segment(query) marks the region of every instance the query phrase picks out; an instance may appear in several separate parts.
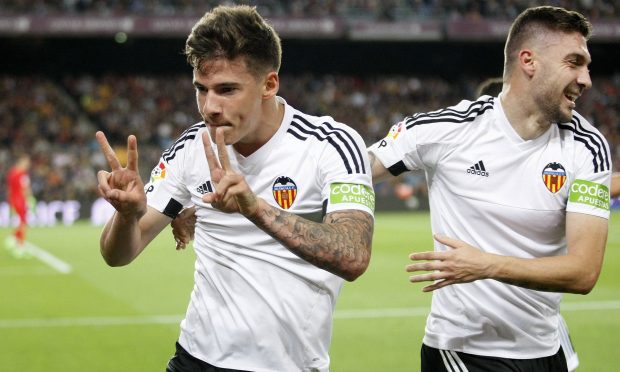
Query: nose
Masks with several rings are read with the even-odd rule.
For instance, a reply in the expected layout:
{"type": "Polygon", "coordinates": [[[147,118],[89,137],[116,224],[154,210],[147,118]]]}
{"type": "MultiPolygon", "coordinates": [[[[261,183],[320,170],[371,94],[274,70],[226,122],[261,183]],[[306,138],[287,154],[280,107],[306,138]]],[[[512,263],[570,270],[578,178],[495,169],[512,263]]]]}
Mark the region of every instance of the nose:
{"type": "Polygon", "coordinates": [[[591,78],[589,72],[588,68],[583,68],[585,69],[582,69],[577,79],[577,83],[585,90],[591,88],[592,84],[591,78]]]}
{"type": "Polygon", "coordinates": [[[220,102],[217,96],[211,92],[204,95],[202,102],[198,103],[201,105],[201,111],[204,117],[213,117],[219,115],[222,111],[222,107],[220,102]]]}

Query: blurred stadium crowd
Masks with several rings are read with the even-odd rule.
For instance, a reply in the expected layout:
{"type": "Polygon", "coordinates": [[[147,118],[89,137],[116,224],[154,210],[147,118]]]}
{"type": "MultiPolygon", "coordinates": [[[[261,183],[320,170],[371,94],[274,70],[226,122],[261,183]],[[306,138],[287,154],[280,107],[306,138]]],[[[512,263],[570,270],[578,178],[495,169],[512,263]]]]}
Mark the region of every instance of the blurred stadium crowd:
{"type": "MultiPolygon", "coordinates": [[[[108,168],[93,137],[96,130],[104,130],[111,143],[118,145],[121,154],[128,134],[136,134],[139,142],[141,175],[145,181],[160,155],[188,126],[199,121],[190,74],[160,75],[77,75],[61,71],[56,76],[0,74],[0,181],[4,185],[7,171],[21,152],[32,153],[31,179],[34,196],[41,201],[76,200],[89,205],[96,197],[96,170],[108,168]]],[[[477,85],[488,76],[476,76],[452,80],[420,75],[364,75],[366,76],[308,74],[281,76],[281,95],[292,105],[314,115],[329,115],[356,128],[369,144],[384,136],[391,125],[399,121],[407,114],[432,110],[457,103],[462,98],[474,99],[477,85]]],[[[244,1],[233,1],[257,6],[264,16],[285,18],[332,17],[350,20],[395,21],[406,19],[512,19],[526,7],[544,4],[561,6],[580,11],[593,20],[620,17],[620,0],[485,0],[264,0],[244,1]]],[[[195,16],[227,1],[201,0],[8,0],[0,2],[0,14],[5,16],[24,14],[44,17],[49,15],[72,16],[86,15],[105,16],[129,15],[147,16],[195,16]]],[[[578,100],[578,110],[603,132],[610,142],[615,160],[620,160],[620,75],[594,77],[594,87],[578,100]]],[[[0,191],[0,201],[6,199],[4,186],[0,191]]]]}
{"type": "MultiPolygon", "coordinates": [[[[235,1],[235,3],[244,3],[257,6],[260,12],[267,17],[341,17],[350,19],[397,20],[416,18],[479,18],[490,17],[498,19],[512,19],[527,7],[538,5],[555,5],[579,11],[593,20],[601,18],[616,17],[620,14],[620,0],[488,0],[484,1],[472,0],[255,0],[253,1],[235,1]]],[[[153,16],[170,16],[203,14],[207,10],[226,1],[204,0],[45,0],[5,0],[0,5],[0,14],[16,14],[25,13],[38,15],[67,14],[115,15],[130,14],[153,16]]]]}
{"type": "MultiPolygon", "coordinates": [[[[58,79],[40,76],[0,76],[0,176],[3,185],[5,175],[19,153],[26,151],[32,155],[31,183],[34,195],[39,201],[76,200],[90,204],[96,197],[96,170],[108,168],[95,141],[94,132],[102,129],[122,154],[128,134],[136,134],[139,143],[141,175],[145,181],[165,148],[169,146],[186,127],[199,121],[190,73],[166,76],[132,76],[108,75],[97,77],[91,75],[77,76],[68,75],[58,79]]],[[[306,112],[318,115],[329,115],[356,128],[369,144],[384,136],[391,125],[399,121],[407,114],[435,109],[456,103],[463,98],[473,98],[480,79],[449,81],[434,77],[410,76],[354,76],[305,74],[298,76],[282,76],[280,94],[291,104],[306,112]]],[[[611,143],[616,171],[620,162],[620,76],[593,77],[593,87],[578,100],[578,110],[600,129],[611,143]]],[[[5,200],[4,188],[0,188],[0,200],[5,200]]]]}

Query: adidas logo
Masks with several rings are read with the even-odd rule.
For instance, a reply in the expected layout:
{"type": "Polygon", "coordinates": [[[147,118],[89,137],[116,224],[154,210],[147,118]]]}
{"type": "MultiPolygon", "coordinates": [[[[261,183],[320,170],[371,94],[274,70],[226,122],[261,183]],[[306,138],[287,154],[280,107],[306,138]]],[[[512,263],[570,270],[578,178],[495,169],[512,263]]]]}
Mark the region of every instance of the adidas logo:
{"type": "Polygon", "coordinates": [[[489,177],[489,172],[486,171],[484,164],[482,160],[481,160],[469,168],[467,169],[467,173],[473,175],[477,175],[487,177],[489,177]]]}
{"type": "Polygon", "coordinates": [[[213,189],[210,181],[206,181],[206,182],[196,188],[196,191],[202,195],[207,194],[205,193],[213,192],[213,189]]]}

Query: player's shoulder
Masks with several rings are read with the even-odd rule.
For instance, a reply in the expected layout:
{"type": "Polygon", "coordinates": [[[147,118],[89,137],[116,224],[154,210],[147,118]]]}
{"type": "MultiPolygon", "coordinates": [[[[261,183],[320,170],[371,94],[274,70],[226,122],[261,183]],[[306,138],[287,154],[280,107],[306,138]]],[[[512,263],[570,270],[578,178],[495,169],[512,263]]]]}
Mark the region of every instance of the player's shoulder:
{"type": "Polygon", "coordinates": [[[582,115],[576,111],[572,111],[573,115],[570,122],[562,123],[559,128],[566,130],[569,130],[573,132],[576,132],[580,130],[586,130],[597,133],[600,133],[598,129],[592,124],[582,115]]]}
{"type": "Polygon", "coordinates": [[[608,142],[602,133],[584,117],[574,110],[571,122],[561,123],[557,125],[560,132],[560,137],[562,141],[572,141],[576,151],[581,151],[582,158],[592,163],[595,173],[611,170],[611,154],[608,142]]]}
{"type": "Polygon", "coordinates": [[[330,138],[334,137],[338,138],[344,136],[350,138],[361,139],[361,137],[357,131],[351,126],[341,122],[337,121],[331,116],[319,116],[304,113],[298,110],[293,110],[293,112],[289,126],[288,133],[293,135],[313,138],[321,141],[325,138],[330,138]]]}
{"type": "Polygon", "coordinates": [[[433,111],[416,113],[406,117],[404,122],[408,130],[415,126],[419,126],[429,124],[438,124],[455,125],[472,123],[486,115],[493,113],[496,98],[489,96],[483,96],[475,100],[462,100],[453,105],[438,109],[433,111]]]}
{"type": "Polygon", "coordinates": [[[169,162],[176,158],[178,155],[192,148],[196,145],[200,145],[202,149],[202,141],[201,134],[206,128],[205,122],[200,122],[191,126],[184,131],[182,133],[173,143],[170,147],[163,152],[162,157],[166,162],[169,162]]]}
{"type": "Polygon", "coordinates": [[[567,137],[577,141],[590,144],[594,146],[607,146],[607,141],[602,133],[582,115],[575,111],[574,110],[572,118],[569,122],[559,123],[558,126],[559,130],[567,137]]]}
{"type": "Polygon", "coordinates": [[[367,173],[367,158],[366,145],[359,133],[351,127],[335,120],[329,116],[318,116],[306,114],[299,111],[295,110],[291,116],[290,122],[287,131],[287,135],[294,137],[299,146],[303,146],[309,149],[313,153],[320,157],[325,156],[337,163],[341,160],[349,174],[354,173],[367,173]]]}

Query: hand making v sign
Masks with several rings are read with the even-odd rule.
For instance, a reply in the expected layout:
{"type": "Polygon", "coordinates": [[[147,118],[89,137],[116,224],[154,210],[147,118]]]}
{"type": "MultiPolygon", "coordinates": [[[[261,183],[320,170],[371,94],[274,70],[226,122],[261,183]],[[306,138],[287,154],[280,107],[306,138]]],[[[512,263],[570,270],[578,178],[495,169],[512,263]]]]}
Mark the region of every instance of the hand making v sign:
{"type": "Polygon", "coordinates": [[[212,180],[215,185],[215,191],[212,193],[208,193],[203,196],[203,201],[210,204],[215,208],[228,213],[238,212],[247,217],[252,216],[258,211],[258,199],[247,183],[243,175],[238,174],[232,169],[224,139],[223,128],[217,128],[216,133],[215,140],[218,153],[217,158],[211,145],[211,141],[207,132],[204,132],[202,138],[212,180]]]}
{"type": "Polygon", "coordinates": [[[108,142],[103,132],[99,131],[96,134],[96,138],[105,157],[111,169],[110,173],[101,169],[97,174],[98,182],[98,189],[101,196],[107,201],[121,214],[127,216],[135,215],[139,218],[146,213],[146,197],[143,182],[140,177],[138,170],[138,159],[137,140],[134,135],[130,135],[127,140],[127,166],[123,168],[116,154],[108,142]]]}

